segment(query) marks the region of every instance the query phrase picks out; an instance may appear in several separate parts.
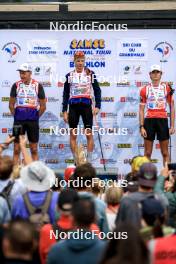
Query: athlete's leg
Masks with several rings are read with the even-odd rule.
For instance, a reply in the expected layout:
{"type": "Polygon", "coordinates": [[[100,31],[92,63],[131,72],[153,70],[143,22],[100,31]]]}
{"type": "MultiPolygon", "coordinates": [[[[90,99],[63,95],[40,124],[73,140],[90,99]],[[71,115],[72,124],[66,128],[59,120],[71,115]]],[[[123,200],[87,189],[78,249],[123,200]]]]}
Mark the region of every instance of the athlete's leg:
{"type": "Polygon", "coordinates": [[[170,162],[169,150],[168,149],[169,144],[169,140],[162,140],[164,141],[159,141],[160,143],[161,152],[163,159],[163,164],[165,167],[165,162],[170,162]]]}
{"type": "Polygon", "coordinates": [[[145,139],[144,140],[144,155],[150,159],[151,159],[152,152],[153,146],[153,141],[145,139]]]}
{"type": "Polygon", "coordinates": [[[38,154],[38,143],[32,143],[30,142],[29,144],[31,153],[32,159],[35,161],[39,159],[38,154]]]}
{"type": "Polygon", "coordinates": [[[29,145],[31,153],[32,159],[35,161],[39,159],[38,153],[38,149],[39,133],[39,122],[37,121],[26,121],[25,124],[28,138],[29,142],[29,145]]]}
{"type": "Polygon", "coordinates": [[[75,155],[77,143],[77,128],[71,128],[70,131],[70,146],[72,153],[74,157],[75,160],[75,155]]]}
{"type": "Polygon", "coordinates": [[[14,165],[20,164],[19,163],[20,150],[20,146],[18,142],[14,142],[14,148],[13,159],[14,165]]]}

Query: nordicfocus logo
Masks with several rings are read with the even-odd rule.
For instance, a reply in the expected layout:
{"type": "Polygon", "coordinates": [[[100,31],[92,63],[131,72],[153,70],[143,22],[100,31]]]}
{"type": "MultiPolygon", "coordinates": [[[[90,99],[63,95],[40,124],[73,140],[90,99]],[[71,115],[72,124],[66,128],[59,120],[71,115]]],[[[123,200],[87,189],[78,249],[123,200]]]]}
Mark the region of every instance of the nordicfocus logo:
{"type": "Polygon", "coordinates": [[[45,134],[50,134],[50,128],[40,128],[40,133],[45,134]]]}
{"type": "MultiPolygon", "coordinates": [[[[73,134],[76,135],[83,135],[87,134],[88,136],[91,132],[93,136],[94,135],[97,133],[99,133],[99,135],[111,135],[111,134],[120,136],[124,136],[128,134],[128,129],[126,128],[103,128],[105,127],[98,128],[97,126],[93,126],[91,131],[88,129],[84,129],[84,127],[83,126],[79,126],[73,130],[73,134]]],[[[53,134],[57,136],[63,136],[70,135],[72,129],[70,128],[61,128],[57,126],[51,126],[49,132],[48,129],[41,129],[41,133],[48,133],[52,136],[53,134]]]]}

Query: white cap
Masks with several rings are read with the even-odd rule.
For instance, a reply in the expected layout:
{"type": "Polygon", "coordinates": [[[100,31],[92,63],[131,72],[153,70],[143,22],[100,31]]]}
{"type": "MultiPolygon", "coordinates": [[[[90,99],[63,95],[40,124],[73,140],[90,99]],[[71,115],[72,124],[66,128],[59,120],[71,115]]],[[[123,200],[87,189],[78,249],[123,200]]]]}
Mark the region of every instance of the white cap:
{"type": "Polygon", "coordinates": [[[150,72],[157,70],[155,71],[160,71],[161,72],[162,71],[160,65],[155,64],[150,67],[150,72]]]}
{"type": "Polygon", "coordinates": [[[32,68],[31,67],[28,63],[25,63],[21,64],[19,68],[18,67],[17,71],[31,71],[32,73],[32,68]]]}

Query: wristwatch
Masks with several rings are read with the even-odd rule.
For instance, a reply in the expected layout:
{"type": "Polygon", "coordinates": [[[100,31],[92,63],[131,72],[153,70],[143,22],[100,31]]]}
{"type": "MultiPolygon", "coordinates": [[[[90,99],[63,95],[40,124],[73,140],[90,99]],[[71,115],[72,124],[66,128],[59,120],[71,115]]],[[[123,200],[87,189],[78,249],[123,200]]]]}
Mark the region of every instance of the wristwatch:
{"type": "Polygon", "coordinates": [[[144,125],[140,125],[139,128],[142,129],[140,128],[144,127],[144,125]]]}

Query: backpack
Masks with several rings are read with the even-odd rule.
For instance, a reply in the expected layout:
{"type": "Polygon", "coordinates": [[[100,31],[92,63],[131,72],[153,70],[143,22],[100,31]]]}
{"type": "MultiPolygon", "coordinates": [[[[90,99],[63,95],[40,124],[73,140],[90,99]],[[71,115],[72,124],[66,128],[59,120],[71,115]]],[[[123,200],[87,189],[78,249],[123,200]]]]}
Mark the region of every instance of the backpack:
{"type": "Polygon", "coordinates": [[[10,198],[10,194],[15,182],[16,181],[9,181],[8,183],[3,189],[0,193],[0,196],[4,198],[6,201],[8,205],[9,210],[11,209],[10,198]]]}
{"type": "Polygon", "coordinates": [[[50,223],[50,217],[48,213],[48,211],[50,204],[52,196],[52,192],[50,191],[48,191],[45,199],[43,204],[41,206],[35,207],[32,205],[30,200],[29,199],[28,193],[25,193],[23,196],[24,202],[28,211],[30,215],[29,217],[29,221],[34,224],[38,231],[39,230],[40,230],[43,225],[50,223]]]}

